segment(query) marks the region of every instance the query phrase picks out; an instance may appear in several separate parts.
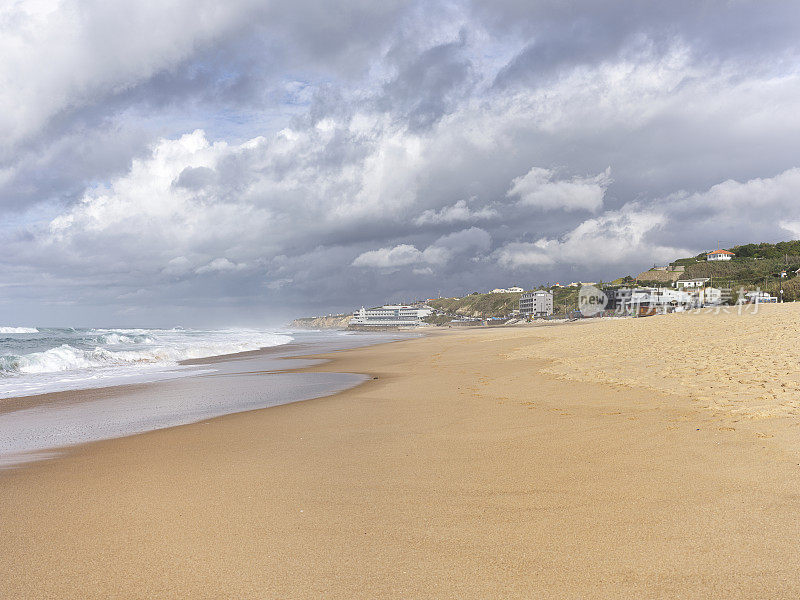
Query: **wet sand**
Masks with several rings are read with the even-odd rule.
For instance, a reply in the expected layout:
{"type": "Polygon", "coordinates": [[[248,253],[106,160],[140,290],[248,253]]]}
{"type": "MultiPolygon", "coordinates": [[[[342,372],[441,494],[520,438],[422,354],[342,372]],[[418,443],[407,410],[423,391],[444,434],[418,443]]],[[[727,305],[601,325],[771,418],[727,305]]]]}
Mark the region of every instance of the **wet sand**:
{"type": "MultiPolygon", "coordinates": [[[[799,596],[800,476],[797,417],[783,410],[737,420],[697,399],[711,384],[683,394],[681,386],[697,383],[676,365],[673,387],[631,375],[646,368],[653,336],[677,315],[629,321],[593,322],[565,326],[452,331],[424,338],[334,353],[330,362],[307,368],[316,371],[365,373],[377,378],[334,396],[221,417],[191,425],[81,446],[54,460],[0,473],[0,597],[23,598],[673,598],[795,598],[799,596]],[[628,368],[619,370],[595,356],[607,335],[624,342],[628,368]]],[[[735,327],[711,318],[694,321],[692,335],[718,347],[738,343],[742,326],[755,336],[757,322],[735,327]]],[[[788,334],[770,348],[780,367],[795,348],[788,334]]],[[[791,325],[796,309],[787,304],[761,316],[791,325]]],[[[768,388],[778,390],[782,381],[768,379],[768,388]]]]}
{"type": "MultiPolygon", "coordinates": [[[[183,361],[180,366],[193,368],[169,379],[82,390],[67,390],[17,398],[0,399],[0,470],[59,454],[62,448],[94,441],[123,437],[154,430],[192,423],[219,416],[330,395],[363,382],[365,376],[351,373],[289,373],[286,369],[312,365],[319,361],[296,358],[314,352],[332,351],[401,339],[401,335],[340,335],[336,332],[326,335],[312,332],[301,341],[235,354],[183,361]]],[[[162,374],[169,378],[170,372],[166,369],[162,374]]]]}

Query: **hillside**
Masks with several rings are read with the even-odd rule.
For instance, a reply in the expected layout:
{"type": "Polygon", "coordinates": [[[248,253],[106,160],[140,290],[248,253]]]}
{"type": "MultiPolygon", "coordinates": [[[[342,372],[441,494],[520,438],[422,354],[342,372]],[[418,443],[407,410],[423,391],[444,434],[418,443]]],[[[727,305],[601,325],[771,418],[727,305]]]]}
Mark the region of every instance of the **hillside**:
{"type": "Polygon", "coordinates": [[[295,319],[290,325],[290,327],[300,329],[345,329],[348,325],[352,317],[351,314],[336,315],[315,317],[308,317],[295,319]]]}
{"type": "MultiPolygon", "coordinates": [[[[432,300],[428,302],[430,306],[449,315],[484,318],[509,316],[514,311],[519,308],[519,299],[522,293],[495,293],[479,294],[475,293],[461,298],[444,298],[432,300]]],[[[565,304],[568,311],[577,308],[578,287],[566,287],[562,288],[552,288],[554,296],[554,313],[563,315],[565,304]]]]}
{"type": "Polygon", "coordinates": [[[729,261],[711,262],[702,261],[686,266],[685,277],[689,278],[712,277],[714,287],[737,290],[741,287],[748,289],[753,289],[757,287],[772,294],[777,295],[782,283],[785,301],[793,301],[800,298],[800,280],[795,276],[795,272],[800,266],[800,255],[777,258],[744,258],[736,257],[729,261]],[[786,277],[781,281],[780,273],[786,271],[786,277]]]}
{"type": "Polygon", "coordinates": [[[781,284],[784,291],[783,298],[787,301],[794,301],[800,299],[800,279],[794,274],[800,267],[800,240],[786,242],[749,244],[731,247],[727,249],[736,255],[729,261],[706,261],[706,252],[693,257],[680,258],[670,263],[670,270],[654,269],[639,274],[635,281],[640,285],[648,286],[671,285],[676,279],[712,278],[714,287],[731,289],[735,292],[742,288],[749,291],[758,288],[778,297],[781,284]],[[785,278],[779,277],[782,271],[786,272],[785,278]],[[676,269],[684,269],[679,274],[676,269]]]}
{"type": "Polygon", "coordinates": [[[784,301],[794,301],[800,299],[800,279],[794,274],[800,267],[800,239],[786,242],[749,244],[736,246],[728,249],[736,255],[729,261],[719,261],[707,262],[705,252],[695,257],[678,259],[671,264],[685,266],[682,278],[699,278],[706,277],[713,278],[713,287],[735,289],[744,288],[748,290],[758,288],[777,296],[782,285],[784,301]],[[783,278],[779,277],[784,270],[787,275],[783,278]]]}
{"type": "Polygon", "coordinates": [[[455,315],[473,317],[507,316],[519,307],[519,300],[521,293],[511,293],[479,294],[475,293],[461,298],[447,298],[435,299],[428,302],[430,306],[449,315],[455,315]]]}
{"type": "MultiPolygon", "coordinates": [[[[693,257],[679,258],[672,262],[669,271],[662,268],[641,273],[636,278],[626,277],[613,281],[612,285],[637,285],[670,286],[675,280],[707,277],[712,278],[714,287],[731,289],[736,293],[741,287],[748,291],[758,288],[778,297],[782,285],[784,301],[800,300],[800,278],[794,274],[800,267],[800,240],[786,242],[749,244],[728,248],[737,255],[730,261],[707,262],[705,252],[693,257]],[[781,271],[786,271],[786,277],[780,278],[781,271]]],[[[520,293],[500,294],[472,294],[462,298],[444,298],[428,302],[433,307],[447,314],[474,317],[494,317],[507,316],[518,307],[520,293]]],[[[555,314],[573,310],[577,307],[578,287],[553,288],[555,314]]]]}

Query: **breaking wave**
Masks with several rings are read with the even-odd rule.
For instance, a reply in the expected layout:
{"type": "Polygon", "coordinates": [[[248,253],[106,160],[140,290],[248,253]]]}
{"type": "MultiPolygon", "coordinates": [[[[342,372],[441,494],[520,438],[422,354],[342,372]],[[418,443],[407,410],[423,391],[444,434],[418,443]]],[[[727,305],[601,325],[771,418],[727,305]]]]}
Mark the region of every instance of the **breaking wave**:
{"type": "Polygon", "coordinates": [[[36,328],[22,327],[16,327],[0,326],[0,334],[26,334],[39,333],[39,330],[36,328]]]}
{"type": "MultiPolygon", "coordinates": [[[[122,329],[55,330],[24,328],[26,333],[41,334],[34,340],[22,340],[10,338],[0,340],[0,378],[83,370],[101,371],[110,367],[130,367],[136,365],[176,365],[181,361],[242,352],[288,343],[293,339],[290,335],[253,330],[219,330],[215,331],[122,329]]],[[[0,329],[0,333],[22,333],[21,327],[12,332],[0,329]]]]}

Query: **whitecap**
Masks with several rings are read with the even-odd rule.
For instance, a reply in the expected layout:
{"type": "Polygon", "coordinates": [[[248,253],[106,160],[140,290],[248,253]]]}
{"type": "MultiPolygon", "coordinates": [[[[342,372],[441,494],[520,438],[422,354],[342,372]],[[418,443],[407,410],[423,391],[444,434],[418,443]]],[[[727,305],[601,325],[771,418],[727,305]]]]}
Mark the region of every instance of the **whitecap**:
{"type": "Polygon", "coordinates": [[[39,330],[37,328],[25,327],[16,327],[0,326],[0,334],[26,334],[39,333],[39,330]]]}

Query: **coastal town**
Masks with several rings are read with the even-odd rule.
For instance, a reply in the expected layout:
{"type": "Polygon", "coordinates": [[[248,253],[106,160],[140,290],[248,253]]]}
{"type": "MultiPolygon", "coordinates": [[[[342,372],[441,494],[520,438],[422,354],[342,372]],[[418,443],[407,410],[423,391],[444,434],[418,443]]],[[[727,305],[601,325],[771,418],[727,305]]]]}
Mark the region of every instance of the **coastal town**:
{"type": "Polygon", "coordinates": [[[315,327],[345,327],[352,330],[369,330],[439,326],[521,325],[535,321],[558,321],[610,317],[642,317],[701,309],[722,310],[726,307],[791,301],[795,299],[795,279],[800,273],[800,257],[790,254],[794,247],[784,248],[780,244],[795,244],[795,241],[776,244],[751,244],[729,250],[718,248],[692,258],[679,259],[665,266],[655,266],[632,277],[623,277],[610,282],[574,281],[567,284],[556,282],[526,288],[516,285],[456,297],[416,299],[367,308],[362,306],[349,315],[332,315],[295,320],[295,326],[307,326],[310,319],[315,327]],[[787,251],[777,258],[760,255],[773,254],[776,248],[787,251]]]}

